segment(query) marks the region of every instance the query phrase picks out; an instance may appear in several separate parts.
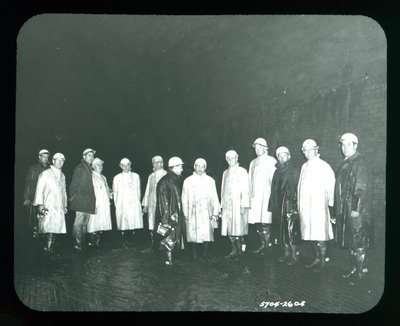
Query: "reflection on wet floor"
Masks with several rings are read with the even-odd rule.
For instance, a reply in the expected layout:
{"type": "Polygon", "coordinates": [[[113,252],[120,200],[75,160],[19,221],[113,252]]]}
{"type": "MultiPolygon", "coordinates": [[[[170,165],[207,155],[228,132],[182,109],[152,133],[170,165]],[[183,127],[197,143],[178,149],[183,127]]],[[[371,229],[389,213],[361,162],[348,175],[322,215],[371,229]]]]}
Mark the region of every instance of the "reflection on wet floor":
{"type": "MultiPolygon", "coordinates": [[[[25,305],[35,310],[46,311],[257,311],[355,313],[367,311],[377,304],[382,294],[384,285],[382,268],[371,269],[369,281],[361,283],[352,283],[348,280],[342,280],[340,276],[346,263],[344,252],[335,249],[331,250],[331,262],[327,270],[317,273],[304,268],[302,264],[310,262],[306,244],[301,247],[302,254],[300,263],[290,267],[278,262],[279,253],[277,248],[272,248],[266,256],[257,256],[247,251],[240,259],[223,259],[229,248],[221,237],[210,247],[210,257],[205,260],[195,259],[191,257],[189,248],[176,255],[173,266],[169,267],[162,264],[159,254],[144,249],[148,245],[145,241],[127,249],[120,248],[117,241],[110,236],[100,251],[90,250],[80,253],[73,252],[67,239],[59,240],[58,255],[50,259],[38,253],[36,246],[29,246],[29,250],[21,250],[15,247],[15,291],[25,305]]],[[[383,261],[375,261],[375,265],[383,266],[383,261]]],[[[371,260],[375,259],[372,252],[371,260]]]]}

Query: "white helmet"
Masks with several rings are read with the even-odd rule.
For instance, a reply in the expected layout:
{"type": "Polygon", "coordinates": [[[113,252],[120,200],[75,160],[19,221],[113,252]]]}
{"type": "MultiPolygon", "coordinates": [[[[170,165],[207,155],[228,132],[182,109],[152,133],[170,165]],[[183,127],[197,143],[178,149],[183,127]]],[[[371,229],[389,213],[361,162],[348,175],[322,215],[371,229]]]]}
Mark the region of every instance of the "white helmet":
{"type": "Polygon", "coordinates": [[[263,138],[257,138],[252,145],[252,147],[255,147],[256,144],[258,144],[264,147],[267,147],[267,143],[265,139],[263,138]]]}
{"type": "Polygon", "coordinates": [[[358,140],[357,136],[353,135],[355,134],[350,133],[346,133],[342,135],[340,141],[341,142],[345,140],[351,141],[352,142],[356,144],[358,144],[358,140]]]}
{"type": "Polygon", "coordinates": [[[302,148],[303,150],[307,148],[314,147],[318,147],[316,143],[313,139],[308,139],[304,141],[302,145],[302,148]]]}
{"type": "Polygon", "coordinates": [[[180,159],[182,158],[176,157],[171,157],[168,162],[168,166],[171,167],[179,165],[183,165],[185,163],[180,159]]]}
{"type": "Polygon", "coordinates": [[[290,153],[287,147],[282,146],[278,148],[277,148],[276,152],[276,156],[277,156],[281,153],[286,153],[290,154],[290,153]]]}

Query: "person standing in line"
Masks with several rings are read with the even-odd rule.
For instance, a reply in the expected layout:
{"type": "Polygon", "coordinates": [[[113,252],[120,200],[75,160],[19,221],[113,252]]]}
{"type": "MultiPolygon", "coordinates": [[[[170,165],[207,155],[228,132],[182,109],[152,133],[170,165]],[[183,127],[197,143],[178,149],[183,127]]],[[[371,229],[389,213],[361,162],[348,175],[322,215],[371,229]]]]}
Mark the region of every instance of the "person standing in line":
{"type": "Polygon", "coordinates": [[[333,239],[333,231],[330,218],[330,211],[329,207],[333,207],[335,179],[334,172],[328,163],[319,158],[318,147],[315,141],[311,139],[303,141],[302,150],[307,160],[302,166],[299,179],[298,188],[298,208],[300,219],[301,236],[302,240],[308,241],[311,243],[315,258],[313,262],[305,267],[314,269],[317,273],[326,266],[326,262],[328,245],[328,241],[333,239]]]}
{"type": "Polygon", "coordinates": [[[157,184],[162,177],[168,173],[163,167],[163,160],[161,156],[154,156],[152,159],[153,171],[148,177],[147,183],[144,196],[142,202],[142,209],[144,214],[147,214],[148,222],[148,229],[150,233],[151,246],[150,249],[154,248],[154,234],[156,225],[155,224],[155,217],[156,213],[157,201],[156,190],[157,184]]]}
{"type": "Polygon", "coordinates": [[[281,146],[276,151],[276,155],[278,159],[277,168],[274,174],[272,182],[271,193],[269,204],[269,210],[277,218],[273,220],[278,224],[276,227],[278,238],[278,245],[284,250],[284,254],[279,259],[280,262],[285,263],[290,266],[295,264],[298,260],[297,251],[297,245],[300,239],[300,234],[299,217],[297,207],[297,189],[299,177],[299,169],[294,166],[291,161],[291,156],[287,147],[281,146]]]}
{"type": "Polygon", "coordinates": [[[122,246],[126,249],[128,246],[128,235],[133,241],[135,233],[135,230],[143,228],[143,222],[141,202],[141,197],[140,176],[136,173],[131,171],[132,162],[127,158],[122,158],[120,162],[120,167],[122,172],[116,175],[113,180],[113,185],[114,201],[116,212],[116,219],[117,229],[121,232],[122,246]]]}
{"type": "Polygon", "coordinates": [[[83,151],[81,163],[76,166],[73,172],[72,179],[69,189],[69,193],[70,209],[76,211],[76,213],[72,233],[74,241],[74,249],[81,252],[86,244],[87,223],[90,214],[95,214],[96,204],[96,200],[92,178],[92,167],[91,165],[94,158],[95,150],[88,148],[83,151]]]}
{"type": "Polygon", "coordinates": [[[63,153],[56,153],[53,157],[51,166],[40,174],[38,180],[33,205],[37,207],[42,217],[38,223],[38,229],[39,233],[46,235],[46,244],[44,248],[45,253],[49,254],[53,254],[56,234],[65,234],[66,232],[65,214],[67,213],[67,198],[65,177],[61,170],[65,160],[63,153]]]}
{"type": "Polygon", "coordinates": [[[358,140],[357,136],[351,133],[346,133],[340,138],[342,152],[345,158],[338,170],[336,179],[335,192],[335,213],[336,233],[335,240],[339,247],[348,249],[351,259],[352,266],[349,272],[342,275],[343,278],[355,277],[361,280],[366,279],[368,274],[367,261],[368,263],[368,251],[372,245],[373,235],[371,212],[371,190],[369,181],[367,161],[365,157],[357,151],[358,144],[358,140]]]}
{"type": "Polygon", "coordinates": [[[268,148],[266,140],[262,138],[259,138],[254,141],[253,145],[257,157],[250,162],[249,169],[249,174],[250,180],[249,184],[250,208],[248,214],[248,223],[255,225],[259,240],[260,246],[252,253],[263,255],[268,247],[271,235],[272,227],[272,213],[268,211],[268,207],[271,190],[272,179],[276,168],[276,159],[268,155],[268,148]]]}
{"type": "Polygon", "coordinates": [[[96,214],[90,214],[88,219],[87,226],[87,231],[89,238],[88,244],[96,248],[100,248],[100,244],[102,233],[103,231],[107,231],[112,229],[110,205],[111,205],[112,193],[110,190],[105,176],[101,174],[103,167],[104,161],[97,157],[92,160],[92,169],[93,167],[92,178],[96,201],[96,214]]]}
{"type": "Polygon", "coordinates": [[[184,180],[182,192],[182,202],[183,212],[185,216],[187,235],[187,241],[192,243],[193,257],[197,259],[197,246],[202,245],[202,257],[206,259],[207,255],[208,242],[214,242],[214,232],[220,209],[220,205],[214,179],[206,174],[207,163],[204,159],[199,158],[195,161],[193,174],[184,180]]]}
{"type": "Polygon", "coordinates": [[[185,218],[182,209],[181,195],[182,185],[182,179],[181,175],[183,171],[183,161],[178,157],[171,157],[168,162],[169,171],[165,176],[161,178],[157,185],[156,194],[157,192],[157,202],[156,225],[162,224],[161,225],[166,231],[159,242],[160,244],[160,249],[166,253],[166,258],[163,262],[168,266],[172,266],[172,252],[178,250],[184,249],[186,242],[186,233],[185,218]]]}
{"type": "Polygon", "coordinates": [[[222,212],[221,216],[222,220],[221,225],[221,236],[228,236],[231,243],[232,249],[230,253],[224,258],[236,257],[242,253],[245,245],[243,237],[248,234],[248,210],[250,206],[249,199],[249,176],[245,168],[239,166],[237,151],[231,150],[226,153],[225,157],[229,166],[230,167],[223,172],[221,190],[221,206],[222,212]]]}
{"type": "Polygon", "coordinates": [[[28,223],[29,229],[33,238],[38,239],[38,218],[37,220],[38,211],[37,207],[33,205],[33,201],[34,201],[37,183],[39,175],[50,166],[49,161],[49,156],[50,154],[48,150],[43,149],[38,152],[38,162],[30,167],[27,172],[25,185],[24,192],[24,200],[23,204],[27,209],[28,223]]]}

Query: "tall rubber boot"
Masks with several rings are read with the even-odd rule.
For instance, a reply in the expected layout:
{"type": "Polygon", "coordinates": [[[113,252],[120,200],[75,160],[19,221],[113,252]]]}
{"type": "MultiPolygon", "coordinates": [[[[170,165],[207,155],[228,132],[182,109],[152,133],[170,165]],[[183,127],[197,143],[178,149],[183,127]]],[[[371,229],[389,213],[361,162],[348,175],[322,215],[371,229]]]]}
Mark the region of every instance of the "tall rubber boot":
{"type": "Polygon", "coordinates": [[[313,269],[315,272],[319,272],[323,269],[325,268],[327,263],[325,259],[327,254],[328,245],[327,241],[319,241],[318,243],[318,247],[320,254],[321,263],[315,266],[313,269]]]}
{"type": "Polygon", "coordinates": [[[232,250],[225,258],[229,258],[234,257],[239,255],[238,247],[237,244],[238,240],[237,237],[229,236],[230,242],[231,242],[232,250]]]}
{"type": "Polygon", "coordinates": [[[257,229],[256,231],[257,233],[260,245],[258,248],[252,251],[254,254],[258,254],[262,252],[262,251],[266,249],[267,244],[265,244],[265,240],[262,229],[257,229]]]}
{"type": "Polygon", "coordinates": [[[100,248],[101,246],[101,244],[100,244],[102,232],[95,232],[94,235],[94,245],[96,248],[100,248]]]}
{"type": "Polygon", "coordinates": [[[351,249],[349,250],[350,256],[350,257],[352,268],[347,272],[342,275],[342,278],[346,279],[352,277],[357,271],[357,261],[355,255],[357,254],[351,249]]]}
{"type": "Polygon", "coordinates": [[[121,235],[122,247],[123,249],[127,249],[128,247],[128,240],[127,242],[125,231],[121,231],[121,235]]]}
{"type": "Polygon", "coordinates": [[[54,250],[55,234],[51,233],[48,233],[46,239],[47,237],[47,241],[45,251],[48,254],[53,254],[54,250]]]}
{"type": "Polygon", "coordinates": [[[366,250],[360,249],[356,252],[355,257],[355,258],[357,265],[356,264],[357,271],[357,275],[360,280],[364,280],[367,278],[368,268],[366,267],[367,259],[367,255],[365,251],[366,250]]]}
{"type": "Polygon", "coordinates": [[[197,243],[193,242],[192,243],[192,255],[193,259],[197,259],[197,243]]]}
{"type": "MultiPolygon", "coordinates": [[[[268,249],[269,247],[269,242],[271,235],[272,225],[270,224],[265,224],[267,225],[263,225],[262,237],[263,235],[265,249],[268,249]]],[[[266,253],[265,250],[260,253],[263,255],[266,253]]]]}
{"type": "Polygon", "coordinates": [[[306,268],[312,268],[319,265],[321,263],[320,252],[318,245],[315,241],[312,241],[311,243],[313,252],[314,254],[315,259],[314,260],[311,264],[303,266],[306,268]]]}
{"type": "Polygon", "coordinates": [[[152,230],[150,230],[150,245],[149,249],[150,251],[154,250],[154,235],[152,230]]]}
{"type": "Polygon", "coordinates": [[[168,250],[166,252],[166,257],[167,259],[165,261],[165,265],[170,266],[172,265],[172,252],[168,250]]]}
{"type": "Polygon", "coordinates": [[[290,258],[290,250],[289,245],[286,245],[285,243],[284,251],[283,255],[278,259],[279,262],[284,263],[288,262],[290,258]]]}
{"type": "Polygon", "coordinates": [[[297,263],[298,261],[297,250],[297,246],[295,245],[290,245],[290,249],[291,255],[289,261],[287,263],[288,266],[291,266],[297,263]]]}
{"type": "Polygon", "coordinates": [[[204,242],[202,245],[202,254],[203,258],[207,258],[208,256],[208,242],[204,242]]]}

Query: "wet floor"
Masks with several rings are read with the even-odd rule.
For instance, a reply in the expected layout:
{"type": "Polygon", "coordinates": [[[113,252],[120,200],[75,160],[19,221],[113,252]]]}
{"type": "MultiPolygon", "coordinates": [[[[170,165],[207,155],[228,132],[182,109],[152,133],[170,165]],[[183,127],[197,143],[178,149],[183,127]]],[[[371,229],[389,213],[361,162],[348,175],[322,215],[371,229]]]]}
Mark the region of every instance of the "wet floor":
{"type": "Polygon", "coordinates": [[[302,264],[310,262],[308,243],[300,246],[300,263],[290,267],[278,262],[279,252],[277,248],[272,248],[266,256],[258,256],[251,253],[254,242],[248,241],[248,251],[238,259],[223,259],[229,251],[229,244],[227,238],[217,237],[215,243],[210,246],[208,260],[193,259],[189,248],[175,255],[173,266],[168,267],[162,264],[159,254],[146,249],[150,243],[147,238],[139,233],[136,238],[136,242],[126,249],[121,248],[116,232],[110,231],[103,237],[103,247],[100,251],[90,250],[80,253],[73,252],[69,235],[58,237],[57,255],[52,258],[44,257],[38,250],[36,242],[29,244],[18,239],[15,247],[14,282],[16,292],[21,301],[30,308],[41,311],[270,311],[293,312],[359,313],[369,310],[378,303],[383,292],[384,282],[383,262],[376,257],[384,257],[380,253],[372,251],[370,275],[368,282],[359,283],[341,279],[340,275],[349,264],[343,251],[332,248],[330,255],[331,261],[327,270],[317,273],[304,268],[302,264]]]}

